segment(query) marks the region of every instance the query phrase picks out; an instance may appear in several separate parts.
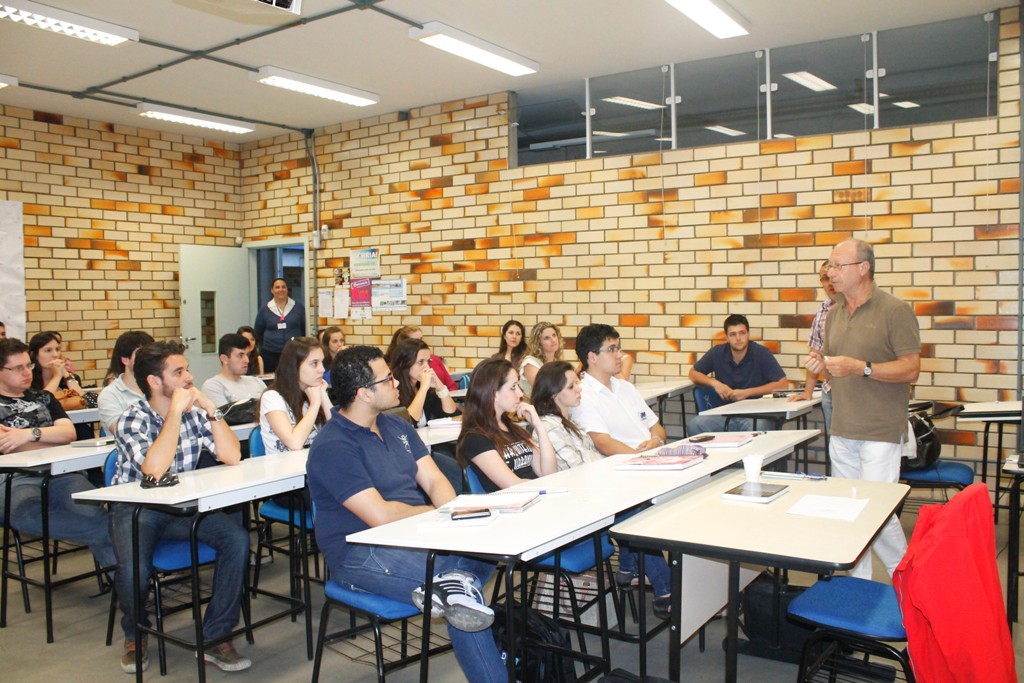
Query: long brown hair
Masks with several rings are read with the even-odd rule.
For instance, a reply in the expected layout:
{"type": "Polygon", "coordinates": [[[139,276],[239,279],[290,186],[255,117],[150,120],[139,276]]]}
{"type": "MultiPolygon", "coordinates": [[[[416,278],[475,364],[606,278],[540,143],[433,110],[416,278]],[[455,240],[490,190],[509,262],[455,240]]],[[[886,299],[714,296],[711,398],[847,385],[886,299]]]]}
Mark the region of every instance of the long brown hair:
{"type": "Polygon", "coordinates": [[[518,373],[520,363],[527,352],[526,329],[522,323],[514,319],[506,322],[501,329],[501,335],[499,349],[491,358],[496,359],[503,358],[509,350],[505,335],[509,328],[515,325],[521,330],[521,341],[516,347],[512,349],[510,355],[511,363],[518,373]]]}
{"type": "Polygon", "coordinates": [[[399,344],[404,341],[411,338],[412,334],[422,331],[420,327],[415,325],[408,325],[400,328],[394,333],[384,356],[385,361],[390,368],[392,363],[394,354],[399,344]]]}
{"type": "Polygon", "coordinates": [[[244,325],[239,327],[236,333],[239,334],[247,333],[253,337],[253,348],[248,352],[249,366],[248,375],[256,375],[260,374],[259,370],[260,352],[258,339],[255,330],[252,326],[244,325]]]}
{"type": "Polygon", "coordinates": [[[418,383],[411,378],[410,373],[412,367],[416,362],[419,351],[424,350],[430,351],[428,345],[421,340],[409,338],[397,345],[393,352],[391,362],[389,366],[394,376],[399,382],[398,392],[399,396],[399,404],[403,407],[408,407],[416,396],[418,383]]]}
{"type": "Polygon", "coordinates": [[[553,398],[559,393],[566,388],[566,372],[575,372],[572,364],[566,361],[558,360],[544,364],[540,369],[535,377],[531,396],[531,400],[539,416],[554,415],[559,419],[568,432],[582,439],[582,432],[573,422],[564,416],[553,398]]]}
{"type": "Polygon", "coordinates": [[[335,333],[342,333],[344,336],[344,332],[339,326],[331,326],[321,331],[321,344],[324,355],[324,366],[329,370],[333,361],[333,355],[330,350],[330,338],[335,333]]]}
{"type": "MultiPolygon", "coordinates": [[[[304,406],[308,399],[299,382],[299,368],[313,350],[321,349],[319,342],[313,337],[296,337],[287,342],[282,351],[273,381],[267,390],[276,390],[282,397],[289,408],[296,422],[302,419],[304,406]]],[[[325,419],[322,410],[318,410],[315,423],[318,427],[324,425],[325,419]]],[[[258,405],[256,415],[260,414],[258,405]]]]}
{"type": "Polygon", "coordinates": [[[482,361],[473,371],[464,404],[462,428],[456,444],[456,458],[464,467],[469,465],[463,453],[463,444],[468,435],[474,433],[479,434],[493,441],[499,453],[507,446],[520,441],[528,443],[532,448],[536,448],[527,431],[511,420],[507,414],[500,415],[500,424],[504,425],[507,431],[502,430],[495,413],[495,396],[513,368],[511,363],[504,359],[493,358],[482,361]]]}

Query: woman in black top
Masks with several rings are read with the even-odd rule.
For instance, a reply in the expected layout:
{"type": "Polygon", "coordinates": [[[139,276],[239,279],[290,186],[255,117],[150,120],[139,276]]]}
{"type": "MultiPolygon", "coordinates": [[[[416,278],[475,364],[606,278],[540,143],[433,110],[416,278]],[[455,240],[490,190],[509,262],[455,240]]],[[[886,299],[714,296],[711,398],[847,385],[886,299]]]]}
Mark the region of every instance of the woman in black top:
{"type": "Polygon", "coordinates": [[[454,416],[461,412],[449,392],[429,365],[430,349],[426,343],[417,339],[407,339],[399,344],[394,351],[390,368],[395,378],[398,382],[399,404],[406,408],[412,421],[419,427],[426,426],[429,420],[454,416]]]}
{"type": "Polygon", "coordinates": [[[249,361],[247,375],[255,376],[264,374],[263,361],[260,355],[255,329],[247,324],[239,327],[236,333],[241,335],[249,341],[249,347],[246,349],[249,361]]]}
{"type": "Polygon", "coordinates": [[[506,359],[487,359],[474,370],[467,393],[462,428],[456,446],[456,454],[461,465],[473,468],[487,492],[503,489],[530,479],[553,473],[557,470],[555,453],[547,434],[546,428],[532,405],[522,402],[523,393],[519,385],[518,373],[506,359]],[[523,421],[533,428],[533,440],[530,435],[517,421],[523,421]]]}

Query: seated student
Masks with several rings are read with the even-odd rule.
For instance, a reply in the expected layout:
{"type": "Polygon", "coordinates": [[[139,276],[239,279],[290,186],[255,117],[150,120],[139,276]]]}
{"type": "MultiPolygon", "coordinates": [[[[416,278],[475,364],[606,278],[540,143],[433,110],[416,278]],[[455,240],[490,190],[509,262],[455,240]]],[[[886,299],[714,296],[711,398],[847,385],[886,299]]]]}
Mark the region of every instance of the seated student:
{"type": "Polygon", "coordinates": [[[518,370],[527,351],[526,333],[523,324],[516,320],[509,320],[501,327],[501,339],[498,351],[490,357],[496,359],[503,359],[508,361],[518,370]]]}
{"type": "Polygon", "coordinates": [[[248,374],[249,359],[248,352],[249,343],[242,335],[230,333],[220,337],[218,351],[221,368],[220,372],[204,382],[201,389],[216,405],[221,407],[239,401],[259,398],[266,388],[262,380],[248,374]]]}
{"type": "MultiPolygon", "coordinates": [[[[0,454],[15,453],[67,444],[75,440],[75,427],[57,400],[49,392],[31,389],[32,369],[27,346],[17,338],[0,338],[0,454]]],[[[81,472],[52,476],[48,486],[48,521],[50,537],[88,545],[100,567],[115,567],[116,561],[108,527],[107,513],[101,506],[76,503],[71,494],[95,488],[81,472]]],[[[15,473],[11,493],[11,527],[32,535],[42,535],[41,501],[42,497],[42,476],[15,473]]],[[[0,517],[4,508],[6,489],[0,485],[0,517]]]]}
{"type": "Polygon", "coordinates": [[[546,428],[532,405],[523,402],[518,373],[507,360],[494,358],[483,361],[475,368],[467,391],[462,428],[456,444],[456,457],[463,466],[473,468],[486,492],[492,492],[557,471],[555,453],[547,434],[546,428]],[[525,421],[533,430],[533,437],[519,424],[517,420],[525,421]]]}
{"type": "MultiPolygon", "coordinates": [[[[765,347],[749,339],[749,324],[745,315],[733,314],[726,318],[724,327],[727,343],[713,346],[689,371],[689,379],[697,385],[711,387],[724,402],[731,402],[760,396],[788,388],[787,377],[770,351],[765,347]]],[[[710,415],[698,415],[688,420],[687,435],[725,431],[726,416],[710,415]]],[[[754,427],[751,418],[732,418],[729,422],[729,431],[749,431],[754,427]]]]}
{"type": "MultiPolygon", "coordinates": [[[[238,440],[211,399],[194,387],[182,346],[174,342],[161,342],[143,346],[136,354],[134,372],[146,400],[130,407],[120,418],[115,431],[118,453],[115,483],[138,482],[148,476],[158,480],[166,474],[187,472],[196,469],[202,450],[209,450],[222,464],[236,465],[242,457],[238,440]]],[[[187,540],[195,515],[177,515],[154,509],[142,509],[139,518],[140,575],[134,574],[132,521],[135,505],[114,503],[111,507],[111,533],[117,554],[117,595],[122,614],[121,625],[126,638],[120,667],[127,673],[135,673],[135,623],[149,624],[148,614],[134,614],[133,593],[136,580],[145,595],[148,591],[154,550],[158,539],[187,540]]],[[[203,633],[207,642],[223,638],[233,630],[239,618],[243,586],[248,568],[249,534],[236,517],[221,511],[205,514],[198,528],[198,539],[217,550],[211,597],[204,614],[203,633]]],[[[239,671],[251,667],[251,661],[237,652],[229,640],[205,650],[205,660],[225,671],[239,671]]],[[[149,666],[145,637],[143,641],[142,668],[149,666]]]]}
{"type": "Polygon", "coordinates": [[[327,395],[327,386],[324,380],[323,353],[322,347],[311,337],[298,337],[287,342],[282,352],[274,380],[261,397],[259,405],[260,432],[267,454],[299,450],[310,445],[325,422],[330,419],[331,402],[327,395]]]}
{"type": "MultiPolygon", "coordinates": [[[[399,344],[408,339],[417,339],[423,341],[423,332],[418,326],[410,325],[401,328],[395,332],[384,355],[385,360],[391,367],[392,357],[399,344]]],[[[442,359],[432,354],[430,358],[430,367],[439,378],[446,388],[453,392],[458,386],[451,377],[449,372],[442,359]]]]}
{"type": "Polygon", "coordinates": [[[249,358],[248,375],[264,375],[264,371],[263,360],[260,354],[259,346],[255,335],[255,331],[253,327],[246,325],[239,327],[236,333],[241,335],[246,338],[249,344],[246,350],[249,358]]]}
{"type": "Polygon", "coordinates": [[[111,365],[106,376],[114,378],[101,391],[98,398],[98,404],[100,423],[107,433],[112,435],[119,417],[133,404],[146,400],[134,376],[134,359],[139,348],[154,341],[153,337],[145,331],[129,331],[121,334],[116,341],[111,356],[111,365]]]}
{"type": "Polygon", "coordinates": [[[324,379],[330,386],[330,368],[334,357],[347,346],[345,333],[338,326],[332,326],[320,331],[319,339],[324,353],[323,366],[325,370],[324,379]]]}
{"type": "MultiPolygon", "coordinates": [[[[367,591],[424,608],[423,592],[427,555],[425,550],[347,543],[346,535],[425,512],[449,502],[456,494],[428,455],[428,450],[407,421],[384,412],[399,404],[395,381],[378,348],[353,345],[339,353],[332,368],[333,388],[339,398],[339,407],[311,447],[307,464],[308,482],[317,511],[315,533],[333,579],[352,590],[367,591]]],[[[466,678],[472,683],[506,680],[507,673],[489,628],[495,616],[479,592],[495,568],[491,564],[455,555],[439,555],[430,603],[433,616],[446,618],[455,655],[466,678]]]]}
{"type": "Polygon", "coordinates": [[[531,396],[532,386],[537,373],[545,363],[562,359],[562,340],[559,330],[554,324],[547,322],[539,322],[532,328],[527,345],[526,354],[523,358],[518,368],[520,376],[520,385],[527,399],[531,396]]]}
{"type": "MultiPolygon", "coordinates": [[[[569,415],[571,409],[579,406],[583,392],[580,381],[571,364],[566,361],[557,361],[544,365],[538,373],[534,387],[533,404],[547,428],[549,438],[556,452],[558,471],[601,460],[602,456],[596,449],[590,436],[570,420],[569,415]]],[[[653,607],[655,614],[661,618],[668,618],[671,599],[670,571],[661,553],[646,553],[645,558],[645,570],[655,592],[653,607]]],[[[636,555],[627,549],[620,549],[620,569],[615,579],[624,589],[639,585],[636,555]]]]}
{"type": "Polygon", "coordinates": [[[42,332],[33,336],[29,343],[29,352],[30,360],[34,365],[32,373],[32,388],[36,390],[46,390],[57,398],[66,411],[85,408],[84,391],[80,383],[80,378],[71,371],[70,359],[63,357],[61,336],[54,332],[42,332]]]}

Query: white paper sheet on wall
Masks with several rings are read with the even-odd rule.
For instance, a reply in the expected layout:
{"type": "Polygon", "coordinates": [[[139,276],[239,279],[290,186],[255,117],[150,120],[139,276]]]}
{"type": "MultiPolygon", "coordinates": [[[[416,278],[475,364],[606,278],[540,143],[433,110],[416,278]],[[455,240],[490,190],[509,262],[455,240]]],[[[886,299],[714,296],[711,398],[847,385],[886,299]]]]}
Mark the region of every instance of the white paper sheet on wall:
{"type": "Polygon", "coordinates": [[[14,201],[0,201],[0,244],[4,245],[4,264],[0,271],[0,289],[4,294],[0,299],[0,320],[5,324],[7,336],[24,340],[27,326],[24,251],[23,202],[14,201]]]}

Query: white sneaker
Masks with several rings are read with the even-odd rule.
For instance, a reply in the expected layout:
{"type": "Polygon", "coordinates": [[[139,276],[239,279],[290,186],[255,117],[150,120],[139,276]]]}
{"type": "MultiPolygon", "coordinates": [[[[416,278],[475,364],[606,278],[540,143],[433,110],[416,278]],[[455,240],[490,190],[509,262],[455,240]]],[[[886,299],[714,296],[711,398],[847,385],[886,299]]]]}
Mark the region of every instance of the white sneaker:
{"type": "MultiPolygon", "coordinates": [[[[435,576],[432,585],[431,616],[435,618],[444,617],[450,625],[457,629],[468,632],[477,632],[490,627],[494,619],[494,613],[484,602],[478,580],[470,574],[456,569],[435,576]]],[[[424,607],[424,594],[423,585],[413,591],[412,598],[414,605],[422,611],[424,607]]]]}

